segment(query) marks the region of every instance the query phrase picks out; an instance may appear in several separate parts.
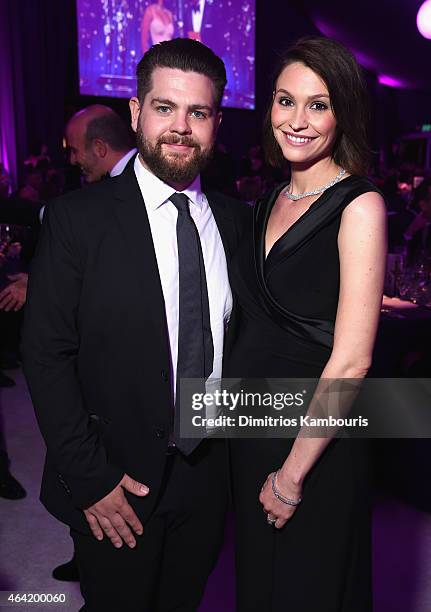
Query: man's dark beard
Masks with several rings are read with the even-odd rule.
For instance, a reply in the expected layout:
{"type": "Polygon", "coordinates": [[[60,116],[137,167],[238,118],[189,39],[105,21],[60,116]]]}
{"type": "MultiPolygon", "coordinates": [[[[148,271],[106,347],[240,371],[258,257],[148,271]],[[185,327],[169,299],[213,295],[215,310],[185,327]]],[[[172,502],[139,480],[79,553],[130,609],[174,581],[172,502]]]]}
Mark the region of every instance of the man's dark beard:
{"type": "Polygon", "coordinates": [[[200,147],[193,139],[188,136],[173,135],[159,138],[154,146],[145,137],[140,129],[137,130],[137,144],[141,157],[151,171],[164,182],[168,184],[190,184],[194,179],[204,168],[208,163],[212,157],[213,147],[203,153],[200,147]],[[183,161],[183,155],[172,153],[168,156],[164,156],[162,152],[162,144],[182,144],[188,146],[194,147],[194,151],[190,159],[186,162],[183,161]]]}

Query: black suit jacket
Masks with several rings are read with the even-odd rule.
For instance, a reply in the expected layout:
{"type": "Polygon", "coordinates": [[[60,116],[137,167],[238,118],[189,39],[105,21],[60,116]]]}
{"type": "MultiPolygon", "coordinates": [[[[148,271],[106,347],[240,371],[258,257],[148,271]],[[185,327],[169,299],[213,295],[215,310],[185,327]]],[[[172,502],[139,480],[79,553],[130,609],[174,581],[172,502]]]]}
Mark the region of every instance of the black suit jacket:
{"type": "MultiPolygon", "coordinates": [[[[162,289],[146,210],[131,162],[122,175],[66,195],[50,203],[46,210],[40,239],[31,271],[23,334],[23,364],[40,429],[48,447],[40,499],[53,515],[81,532],[90,533],[82,510],[104,497],[118,484],[124,473],[149,486],[150,494],[146,499],[126,494],[138,516],[144,522],[152,510],[161,483],[173,406],[170,375],[170,352],[162,289]]],[[[206,194],[221,235],[228,262],[247,223],[247,206],[218,194],[206,194]]]]}

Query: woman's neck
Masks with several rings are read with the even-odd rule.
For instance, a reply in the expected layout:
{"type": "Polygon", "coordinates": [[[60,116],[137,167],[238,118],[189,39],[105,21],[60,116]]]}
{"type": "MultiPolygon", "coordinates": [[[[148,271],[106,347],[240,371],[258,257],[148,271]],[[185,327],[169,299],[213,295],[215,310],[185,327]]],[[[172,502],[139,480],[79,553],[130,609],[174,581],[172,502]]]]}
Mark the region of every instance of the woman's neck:
{"type": "Polygon", "coordinates": [[[319,188],[330,182],[340,172],[340,167],[334,162],[332,158],[326,158],[315,162],[311,165],[291,163],[291,185],[290,192],[294,194],[299,194],[319,188]]]}

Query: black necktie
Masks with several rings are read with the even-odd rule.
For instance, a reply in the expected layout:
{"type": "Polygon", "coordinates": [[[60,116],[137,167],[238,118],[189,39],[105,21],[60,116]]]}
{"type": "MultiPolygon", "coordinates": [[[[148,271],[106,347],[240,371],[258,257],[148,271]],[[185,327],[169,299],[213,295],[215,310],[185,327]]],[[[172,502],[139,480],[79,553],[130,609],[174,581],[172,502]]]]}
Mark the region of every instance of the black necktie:
{"type": "Polygon", "coordinates": [[[200,439],[181,439],[179,435],[180,419],[179,400],[180,382],[181,378],[196,378],[207,379],[213,369],[213,359],[214,353],[211,329],[207,286],[204,263],[199,235],[195,224],[190,214],[188,197],[182,193],[174,193],[169,200],[176,206],[178,213],[176,230],[177,234],[179,273],[179,316],[177,373],[176,392],[176,405],[174,423],[174,441],[179,450],[186,455],[190,454],[199,443],[200,439]]]}

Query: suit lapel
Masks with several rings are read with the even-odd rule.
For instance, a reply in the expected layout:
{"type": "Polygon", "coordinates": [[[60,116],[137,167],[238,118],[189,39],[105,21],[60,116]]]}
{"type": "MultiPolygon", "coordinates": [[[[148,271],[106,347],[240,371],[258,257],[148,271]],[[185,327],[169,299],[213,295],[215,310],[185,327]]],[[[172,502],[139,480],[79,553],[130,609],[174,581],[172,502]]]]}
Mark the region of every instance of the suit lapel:
{"type": "Polygon", "coordinates": [[[145,205],[134,171],[133,163],[129,163],[123,173],[115,179],[114,192],[117,202],[116,213],[117,221],[124,239],[124,243],[129,252],[128,263],[136,268],[136,278],[138,291],[145,301],[146,309],[153,310],[153,320],[165,323],[160,326],[163,341],[169,346],[163,293],[149,221],[145,205]]]}
{"type": "MultiPolygon", "coordinates": [[[[144,201],[134,171],[133,163],[129,163],[123,173],[113,181],[114,194],[117,201],[116,212],[116,218],[130,254],[128,260],[130,264],[136,268],[136,277],[138,292],[145,300],[146,308],[152,310],[154,320],[164,322],[160,327],[162,340],[169,346],[164,299],[149,221],[144,201]]],[[[207,198],[219,230],[228,263],[238,239],[236,227],[233,216],[222,195],[215,193],[208,193],[207,198]]]]}

